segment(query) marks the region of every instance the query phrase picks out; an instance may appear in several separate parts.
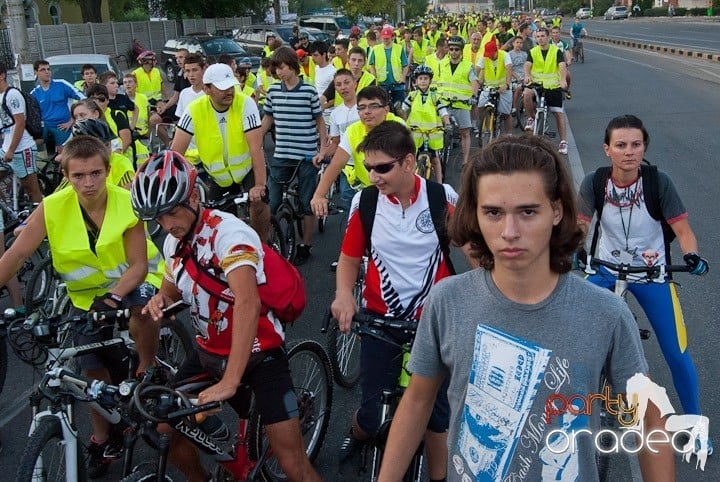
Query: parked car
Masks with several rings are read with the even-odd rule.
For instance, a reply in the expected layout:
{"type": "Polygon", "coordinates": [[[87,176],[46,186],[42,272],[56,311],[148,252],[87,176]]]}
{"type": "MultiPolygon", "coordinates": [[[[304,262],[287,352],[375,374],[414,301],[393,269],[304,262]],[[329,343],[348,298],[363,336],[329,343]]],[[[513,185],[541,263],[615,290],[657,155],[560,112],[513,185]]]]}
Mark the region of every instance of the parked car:
{"type": "Polygon", "coordinates": [[[118,65],[114,58],[108,55],[100,54],[70,54],[47,57],[46,60],[50,63],[53,79],[63,79],[73,84],[77,81],[82,79],[81,67],[86,64],[92,64],[95,68],[98,76],[107,71],[111,71],[115,72],[122,85],[123,72],[118,65]]]}
{"type": "Polygon", "coordinates": [[[581,7],[576,11],[575,16],[576,17],[582,19],[588,19],[592,18],[592,11],[590,8],[586,7],[581,7]]]}
{"type": "MultiPolygon", "coordinates": [[[[292,32],[293,25],[276,25],[259,24],[242,27],[240,28],[234,38],[241,46],[251,54],[260,56],[267,42],[268,35],[273,34],[285,44],[289,42],[292,32]]],[[[308,33],[308,41],[321,40],[330,44],[333,38],[330,35],[316,28],[300,28],[301,33],[308,33]]]]}
{"type": "Polygon", "coordinates": [[[317,28],[333,36],[334,36],[339,29],[345,37],[349,36],[352,24],[347,17],[340,15],[308,15],[298,18],[298,24],[301,27],[306,27],[317,28]]]}
{"type": "Polygon", "coordinates": [[[629,11],[626,6],[612,6],[605,12],[604,17],[605,20],[627,19],[629,15],[629,11]]]}
{"type": "Polygon", "coordinates": [[[541,15],[544,21],[547,23],[551,22],[554,17],[558,16],[563,17],[564,15],[562,11],[558,9],[544,9],[541,11],[541,15]]]}
{"type": "Polygon", "coordinates": [[[168,81],[173,83],[179,69],[175,61],[175,54],[179,49],[183,48],[187,49],[190,53],[199,53],[207,58],[211,56],[216,57],[224,54],[228,54],[234,57],[238,63],[242,58],[249,58],[251,65],[251,71],[257,72],[260,64],[260,57],[252,55],[244,49],[234,40],[224,37],[214,36],[204,33],[189,35],[168,40],[165,44],[161,53],[159,67],[163,69],[168,81]]]}

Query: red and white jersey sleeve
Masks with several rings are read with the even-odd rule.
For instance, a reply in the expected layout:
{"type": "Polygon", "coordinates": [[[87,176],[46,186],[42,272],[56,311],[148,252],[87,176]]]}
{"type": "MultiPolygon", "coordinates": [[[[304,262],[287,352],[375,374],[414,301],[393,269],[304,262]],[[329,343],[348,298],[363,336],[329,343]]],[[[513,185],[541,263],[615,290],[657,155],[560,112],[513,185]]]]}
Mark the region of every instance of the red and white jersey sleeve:
{"type": "MultiPolygon", "coordinates": [[[[378,200],[371,240],[371,248],[363,292],[363,308],[376,313],[404,319],[419,319],[422,307],[431,287],[442,278],[451,274],[443,255],[430,212],[426,186],[422,178],[416,177],[416,193],[410,205],[405,210],[395,198],[380,194],[378,200]]],[[[359,214],[360,192],[353,199],[347,228],[340,251],[347,256],[358,258],[364,256],[366,249],[365,236],[359,214]]],[[[449,185],[444,185],[449,213],[453,214],[458,195],[449,185]]]]}

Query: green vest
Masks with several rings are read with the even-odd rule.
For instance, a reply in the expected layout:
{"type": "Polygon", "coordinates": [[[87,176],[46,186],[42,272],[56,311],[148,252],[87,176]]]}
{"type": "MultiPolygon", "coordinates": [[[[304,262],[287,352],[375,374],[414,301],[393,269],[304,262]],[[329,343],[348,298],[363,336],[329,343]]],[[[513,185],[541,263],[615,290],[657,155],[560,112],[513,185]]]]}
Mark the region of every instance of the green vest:
{"type": "MultiPolygon", "coordinates": [[[[83,310],[89,310],[95,297],[102,295],[111,289],[119,280],[128,267],[123,234],[139,222],[132,208],[130,200],[130,191],[108,184],[105,217],[95,247],[95,254],[91,251],[85,223],[81,213],[78,197],[75,189],[64,189],[43,199],[45,225],[51,250],[53,266],[66,284],[68,294],[74,306],[83,310]]],[[[157,250],[152,243],[148,243],[154,250],[155,255],[149,259],[148,274],[146,280],[159,288],[164,268],[161,264],[162,260],[157,250]]]]}
{"type": "Polygon", "coordinates": [[[539,45],[531,49],[530,54],[532,58],[532,62],[531,75],[534,81],[540,82],[545,89],[556,89],[560,87],[561,76],[557,60],[557,56],[559,52],[557,47],[553,45],[549,45],[548,51],[544,59],[539,45]]]}
{"type": "MultiPolygon", "coordinates": [[[[373,47],[375,73],[378,83],[382,84],[387,78],[387,62],[384,44],[380,44],[373,47]]],[[[397,44],[392,44],[391,49],[391,66],[395,82],[399,82],[402,75],[402,60],[401,56],[403,47],[397,44]]]]}
{"type": "MultiPolygon", "coordinates": [[[[424,103],[422,100],[422,93],[418,90],[414,90],[409,95],[411,102],[411,109],[408,115],[407,121],[408,127],[417,127],[426,131],[440,126],[442,122],[437,110],[437,95],[435,91],[430,90],[424,103]]],[[[440,130],[428,134],[430,149],[437,150],[442,149],[443,145],[443,134],[440,130]]],[[[415,143],[417,150],[423,145],[424,139],[424,134],[411,130],[415,143]]]]}
{"type": "MultiPolygon", "coordinates": [[[[451,99],[456,98],[464,100],[470,100],[473,94],[472,86],[468,79],[473,66],[469,61],[461,60],[458,64],[453,74],[450,65],[450,57],[444,58],[439,67],[440,71],[440,75],[438,81],[438,90],[443,98],[451,99]]],[[[470,110],[471,106],[467,104],[458,102],[453,102],[451,107],[464,110],[470,110]]]]}
{"type": "MultiPolygon", "coordinates": [[[[351,149],[350,160],[343,170],[346,176],[348,183],[352,186],[359,184],[365,187],[371,185],[368,172],[364,166],[364,153],[357,150],[357,148],[363,140],[368,132],[364,124],[360,121],[356,121],[347,128],[346,133],[351,149]],[[353,164],[350,164],[351,160],[353,164]]],[[[395,121],[405,125],[404,120],[392,113],[387,113],[385,120],[395,121]]]]}
{"type": "Polygon", "coordinates": [[[493,65],[493,60],[486,57],[484,57],[484,84],[489,87],[494,88],[498,88],[507,85],[506,76],[505,58],[508,53],[500,48],[495,65],[493,65]]]}
{"type": "Polygon", "coordinates": [[[187,109],[191,117],[194,129],[194,138],[201,161],[207,172],[220,187],[227,187],[235,183],[241,183],[252,168],[252,163],[249,146],[242,130],[245,95],[237,90],[227,116],[228,133],[224,141],[216,117],[215,110],[212,105],[209,96],[205,95],[197,98],[188,105],[187,109]],[[224,159],[224,148],[226,144],[228,159],[224,159]],[[231,127],[236,129],[234,134],[230,131],[231,127]]]}
{"type": "Polygon", "coordinates": [[[150,99],[158,101],[162,99],[162,78],[159,69],[155,67],[148,73],[141,67],[139,67],[132,72],[135,74],[137,81],[137,92],[144,94],[150,99]]]}

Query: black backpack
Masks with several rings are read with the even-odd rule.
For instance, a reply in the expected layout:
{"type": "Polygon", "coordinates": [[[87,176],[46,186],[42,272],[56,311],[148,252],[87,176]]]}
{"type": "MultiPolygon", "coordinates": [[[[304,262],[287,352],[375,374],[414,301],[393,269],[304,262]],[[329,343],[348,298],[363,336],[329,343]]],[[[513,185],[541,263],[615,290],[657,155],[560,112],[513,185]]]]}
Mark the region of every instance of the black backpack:
{"type": "MultiPolygon", "coordinates": [[[[425,180],[428,194],[428,199],[430,212],[434,227],[440,243],[441,250],[444,256],[446,263],[451,274],[455,274],[456,272],[450,257],[450,241],[447,233],[446,222],[448,214],[446,193],[442,184],[429,180],[425,180]]],[[[371,237],[375,216],[379,194],[377,187],[373,186],[369,186],[362,190],[359,203],[359,213],[368,251],[371,245],[371,237]]]]}
{"type": "MultiPolygon", "coordinates": [[[[666,264],[671,264],[670,255],[670,246],[676,235],[663,216],[659,190],[659,175],[657,166],[651,165],[647,160],[643,159],[640,176],[642,180],[644,202],[652,218],[661,222],[665,248],[666,264]]],[[[594,206],[597,213],[597,218],[591,244],[591,253],[595,253],[599,236],[600,219],[604,205],[606,185],[611,174],[612,168],[608,166],[597,168],[594,175],[593,180],[594,206]]]]}
{"type": "MultiPolygon", "coordinates": [[[[43,139],[43,121],[39,103],[34,97],[14,87],[8,87],[3,98],[2,107],[12,120],[13,117],[7,104],[7,96],[11,89],[15,89],[20,92],[24,99],[26,107],[25,119],[26,123],[25,128],[34,140],[43,139]]],[[[4,127],[9,127],[14,125],[14,119],[11,124],[4,127]]]]}

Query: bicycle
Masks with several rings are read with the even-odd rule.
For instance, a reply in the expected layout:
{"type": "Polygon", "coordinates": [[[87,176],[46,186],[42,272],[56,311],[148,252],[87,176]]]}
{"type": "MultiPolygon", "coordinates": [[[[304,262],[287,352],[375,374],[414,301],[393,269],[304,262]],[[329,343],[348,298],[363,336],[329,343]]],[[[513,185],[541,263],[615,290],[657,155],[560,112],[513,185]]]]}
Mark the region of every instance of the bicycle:
{"type": "MultiPolygon", "coordinates": [[[[353,324],[350,332],[356,336],[368,336],[402,349],[402,366],[395,388],[383,389],[381,396],[381,408],[380,427],[376,436],[367,444],[362,463],[363,468],[366,468],[367,458],[367,449],[371,449],[371,461],[370,474],[372,482],[377,480],[381,466],[385,445],[394,413],[402,396],[410,381],[410,375],[406,368],[410,355],[411,344],[416,332],[417,321],[380,317],[364,313],[358,313],[353,316],[353,324]],[[409,341],[401,341],[396,336],[401,336],[409,341]],[[394,331],[395,335],[391,334],[388,330],[394,331]]],[[[419,482],[424,480],[424,445],[420,443],[402,480],[408,482],[412,481],[419,482]]],[[[331,317],[327,316],[322,329],[328,330],[331,317]]]]}
{"type": "MultiPolygon", "coordinates": [[[[229,446],[217,437],[203,432],[198,426],[198,419],[192,416],[220,407],[220,403],[216,402],[197,406],[186,393],[196,393],[215,382],[207,375],[179,382],[172,388],[164,386],[141,383],[133,393],[133,407],[142,418],[139,422],[131,426],[126,438],[126,457],[124,463],[125,482],[147,480],[169,480],[165,473],[167,465],[168,443],[157,443],[165,436],[160,436],[155,429],[159,423],[168,423],[177,431],[205,453],[210,455],[218,464],[213,473],[213,480],[220,481],[245,480],[284,480],[285,476],[273,454],[263,430],[263,421],[252,403],[248,413],[240,415],[238,429],[233,443],[229,446]],[[132,469],[132,449],[139,435],[159,451],[156,463],[146,462],[132,469]]],[[[292,346],[287,355],[298,400],[300,425],[308,457],[312,463],[317,456],[327,431],[332,405],[332,377],[330,364],[324,349],[318,342],[307,340],[292,346]]]]}
{"type": "Polygon", "coordinates": [[[512,91],[514,96],[513,99],[513,104],[515,111],[511,115],[515,118],[515,122],[514,127],[522,129],[524,128],[525,119],[524,118],[525,113],[524,110],[524,103],[522,100],[522,92],[524,87],[522,82],[513,79],[511,86],[512,91]]]}
{"type": "Polygon", "coordinates": [[[405,95],[405,83],[394,83],[396,84],[386,85],[382,86],[386,92],[388,104],[390,107],[390,112],[397,115],[402,111],[402,105],[405,95]],[[395,92],[401,92],[402,99],[397,100],[393,102],[394,95],[392,94],[395,92]]]}
{"type": "Polygon", "coordinates": [[[535,121],[533,127],[533,135],[540,136],[545,136],[552,137],[551,133],[548,130],[548,112],[549,112],[545,96],[546,90],[540,83],[532,83],[534,84],[524,86],[527,88],[533,89],[535,93],[535,100],[536,104],[535,111],[535,121]]]}
{"type": "MultiPolygon", "coordinates": [[[[113,339],[70,348],[52,348],[47,351],[52,354],[45,373],[37,389],[30,397],[32,416],[29,438],[18,465],[16,480],[23,482],[33,480],[63,480],[72,481],[85,480],[85,465],[74,416],[74,403],[79,400],[88,402],[109,422],[115,424],[121,420],[119,411],[107,402],[121,391],[116,387],[112,387],[102,382],[85,378],[65,368],[74,357],[93,353],[126,344],[126,339],[119,337],[113,339]],[[49,403],[48,409],[40,410],[43,399],[47,399],[49,403]]],[[[129,318],[129,310],[106,311],[74,317],[73,322],[91,324],[97,321],[112,321],[129,318]]],[[[38,338],[46,336],[41,325],[27,323],[28,326],[15,327],[33,335],[38,334],[38,338]]],[[[27,349],[25,355],[33,356],[32,349],[27,349]]]]}
{"type": "Polygon", "coordinates": [[[572,49],[573,60],[575,63],[579,62],[584,64],[584,49],[583,44],[582,37],[574,39],[574,43],[572,49]]]}
{"type": "MultiPolygon", "coordinates": [[[[321,327],[321,333],[327,333],[327,350],[333,370],[334,379],[337,384],[345,388],[352,388],[357,384],[360,374],[360,339],[354,332],[344,333],[339,330],[338,324],[334,324],[330,328],[331,313],[328,309],[321,327]]],[[[368,256],[362,256],[356,281],[353,286],[353,296],[358,307],[362,306],[362,292],[369,259],[368,256]]]]}
{"type": "MultiPolygon", "coordinates": [[[[339,178],[334,182],[333,182],[325,196],[328,203],[328,214],[337,214],[338,210],[334,199],[339,189],[339,178]]],[[[317,176],[317,184],[318,186],[322,176],[325,172],[331,161],[331,158],[327,158],[322,160],[317,176]]],[[[327,216],[324,216],[318,219],[318,231],[322,234],[325,230],[327,216]]]]}
{"type": "MultiPolygon", "coordinates": [[[[622,299],[627,300],[629,281],[630,275],[642,275],[641,279],[632,281],[637,282],[666,282],[666,275],[677,272],[688,272],[692,269],[687,265],[671,265],[635,266],[624,263],[616,263],[599,259],[588,253],[582,253],[579,258],[582,269],[588,276],[597,274],[600,266],[615,272],[606,274],[615,278],[614,293],[622,299]]],[[[596,457],[600,481],[607,481],[610,464],[610,453],[596,453],[596,457]]],[[[601,428],[609,430],[617,429],[618,425],[617,415],[613,415],[607,412],[605,406],[601,405],[600,412],[601,428]]],[[[610,384],[604,373],[600,385],[600,391],[604,393],[606,389],[612,391],[610,384]]],[[[608,449],[613,443],[612,438],[609,434],[605,437],[600,437],[600,443],[608,449]]],[[[651,336],[651,331],[646,329],[638,328],[641,340],[648,340],[651,336]]]]}
{"type": "Polygon", "coordinates": [[[506,115],[499,112],[500,93],[495,87],[488,89],[488,100],[482,108],[480,113],[481,123],[479,131],[479,147],[485,146],[494,139],[498,138],[501,135],[506,115]]]}
{"type": "Polygon", "coordinates": [[[290,179],[280,182],[283,191],[282,200],[274,216],[278,226],[279,234],[281,241],[286,248],[286,251],[281,253],[289,262],[293,263],[295,259],[297,248],[296,241],[297,237],[302,238],[304,228],[303,224],[304,220],[300,203],[298,174],[301,165],[299,162],[294,168],[290,179]]]}
{"type": "Polygon", "coordinates": [[[433,152],[429,147],[430,135],[436,133],[440,132],[444,133],[445,128],[441,126],[437,126],[429,129],[424,129],[418,126],[410,126],[411,132],[416,132],[423,136],[423,144],[418,150],[416,156],[416,173],[426,179],[431,179],[433,170],[432,162],[433,152]]]}

